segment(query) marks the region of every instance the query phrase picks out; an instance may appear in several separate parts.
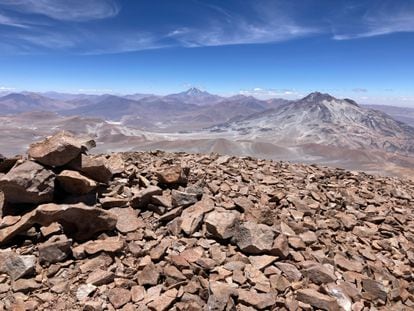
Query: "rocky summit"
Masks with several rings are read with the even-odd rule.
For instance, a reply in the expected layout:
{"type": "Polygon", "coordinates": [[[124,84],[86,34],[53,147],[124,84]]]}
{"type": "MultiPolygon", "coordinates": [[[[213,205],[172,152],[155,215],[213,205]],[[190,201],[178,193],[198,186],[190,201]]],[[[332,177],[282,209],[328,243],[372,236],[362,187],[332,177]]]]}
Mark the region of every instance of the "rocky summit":
{"type": "Polygon", "coordinates": [[[324,167],[218,155],[154,152],[118,153],[97,156],[87,154],[87,149],[93,147],[94,142],[82,140],[66,132],[48,138],[31,146],[27,155],[12,158],[0,157],[0,310],[177,310],[181,311],[214,310],[326,310],[331,311],[414,310],[414,185],[412,181],[324,167]]]}

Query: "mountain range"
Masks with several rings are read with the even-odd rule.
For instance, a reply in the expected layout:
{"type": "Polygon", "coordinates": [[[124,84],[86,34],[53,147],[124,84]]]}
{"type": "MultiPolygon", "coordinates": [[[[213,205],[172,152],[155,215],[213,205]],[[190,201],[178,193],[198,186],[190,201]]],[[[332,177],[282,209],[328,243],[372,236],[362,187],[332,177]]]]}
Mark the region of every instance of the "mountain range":
{"type": "Polygon", "coordinates": [[[409,175],[414,172],[414,118],[414,109],[386,106],[362,106],[350,99],[338,99],[328,94],[314,92],[301,99],[290,101],[282,99],[260,100],[250,96],[221,97],[192,87],[184,92],[162,96],[150,94],[135,94],[123,96],[109,95],[66,94],[53,92],[43,93],[24,92],[20,93],[10,93],[0,98],[1,122],[0,128],[4,134],[0,140],[0,154],[17,153],[26,147],[26,142],[50,133],[50,129],[56,130],[67,129],[79,134],[93,135],[98,143],[98,151],[106,152],[109,148],[113,150],[147,150],[162,149],[172,151],[211,152],[305,162],[313,162],[349,168],[402,175],[409,175]],[[105,142],[106,150],[100,150],[99,145],[105,142]]]}

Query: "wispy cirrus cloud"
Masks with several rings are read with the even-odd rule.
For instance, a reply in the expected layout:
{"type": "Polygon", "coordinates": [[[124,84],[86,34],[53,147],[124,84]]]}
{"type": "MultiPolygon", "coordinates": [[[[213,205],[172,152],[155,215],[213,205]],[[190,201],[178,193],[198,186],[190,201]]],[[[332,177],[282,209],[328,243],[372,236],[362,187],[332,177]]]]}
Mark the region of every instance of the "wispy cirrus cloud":
{"type": "Polygon", "coordinates": [[[365,8],[359,15],[354,12],[354,10],[362,10],[357,6],[353,7],[344,14],[344,18],[348,15],[354,16],[354,20],[351,27],[347,26],[337,21],[332,21],[333,29],[333,40],[347,40],[372,37],[402,32],[414,32],[414,1],[387,1],[376,2],[375,5],[365,8]]]}
{"type": "Polygon", "coordinates": [[[19,20],[2,14],[0,12],[0,25],[15,27],[20,28],[29,28],[30,26],[19,20]]]}
{"type": "MultiPolygon", "coordinates": [[[[172,20],[159,15],[161,0],[153,0],[155,9],[150,14],[160,22],[155,25],[142,23],[137,19],[122,20],[121,1],[114,0],[0,0],[0,52],[17,54],[62,52],[85,55],[112,54],[173,47],[182,47],[189,48],[211,46],[242,45],[274,43],[321,35],[337,40],[347,40],[389,34],[397,32],[414,32],[414,2],[385,0],[380,3],[372,0],[341,2],[335,2],[325,5],[321,2],[316,14],[313,5],[300,1],[277,1],[271,0],[234,2],[230,1],[214,4],[199,0],[187,0],[171,9],[172,20]],[[7,26],[6,30],[2,32],[2,26],[7,26]]],[[[125,11],[132,10],[133,14],[139,14],[140,2],[122,2],[125,11]]],[[[151,6],[144,6],[147,10],[151,10],[151,6]]]]}
{"type": "Polygon", "coordinates": [[[25,13],[43,15],[56,20],[71,21],[85,21],[106,18],[115,16],[119,13],[120,9],[119,5],[114,0],[0,0],[0,4],[10,10],[25,13]]]}
{"type": "Polygon", "coordinates": [[[317,27],[304,25],[297,22],[288,12],[284,12],[283,7],[274,6],[275,2],[263,1],[259,6],[257,3],[250,5],[248,15],[239,13],[235,10],[227,10],[221,7],[198,1],[206,10],[212,11],[216,14],[208,14],[208,19],[201,25],[186,26],[174,29],[166,36],[173,38],[180,44],[186,47],[254,44],[278,42],[321,33],[323,30],[317,27]]]}

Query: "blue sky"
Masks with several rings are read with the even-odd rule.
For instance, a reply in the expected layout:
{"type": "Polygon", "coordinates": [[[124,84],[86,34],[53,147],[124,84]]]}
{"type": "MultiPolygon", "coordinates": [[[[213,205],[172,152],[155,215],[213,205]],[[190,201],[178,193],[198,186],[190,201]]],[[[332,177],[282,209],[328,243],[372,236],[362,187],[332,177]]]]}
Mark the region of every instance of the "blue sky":
{"type": "Polygon", "coordinates": [[[414,0],[334,0],[118,0],[0,0],[0,91],[55,91],[91,93],[154,93],[163,94],[182,91],[192,85],[222,95],[245,94],[264,98],[273,97],[296,98],[315,90],[327,92],[340,97],[349,97],[364,103],[390,104],[414,107],[414,0]]]}

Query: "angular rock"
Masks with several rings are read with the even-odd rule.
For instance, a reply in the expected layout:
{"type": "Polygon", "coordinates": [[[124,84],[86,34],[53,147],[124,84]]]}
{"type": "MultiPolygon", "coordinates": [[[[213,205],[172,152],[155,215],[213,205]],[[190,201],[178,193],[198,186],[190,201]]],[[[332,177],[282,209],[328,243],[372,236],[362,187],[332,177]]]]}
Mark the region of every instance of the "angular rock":
{"type": "Polygon", "coordinates": [[[164,311],[169,310],[171,305],[173,304],[176,299],[178,293],[177,289],[173,288],[173,289],[168,290],[165,292],[158,298],[152,302],[148,304],[148,306],[151,310],[160,311],[164,311]]]}
{"type": "Polygon", "coordinates": [[[74,170],[82,172],[86,176],[96,181],[103,183],[107,183],[112,179],[113,173],[110,167],[110,163],[105,157],[101,156],[95,156],[80,154],[80,155],[68,163],[68,167],[74,170]]]}
{"type": "Polygon", "coordinates": [[[186,185],[188,181],[188,177],[190,172],[190,168],[188,167],[175,166],[164,170],[160,171],[157,172],[158,181],[162,184],[171,185],[186,185]]]}
{"type": "Polygon", "coordinates": [[[125,244],[123,240],[118,237],[109,237],[104,239],[100,240],[89,241],[77,247],[78,248],[82,248],[87,254],[92,255],[100,252],[115,253],[119,252],[123,249],[125,244]]]}
{"type": "Polygon", "coordinates": [[[76,298],[80,301],[82,302],[83,301],[94,292],[96,291],[97,287],[91,284],[84,284],[80,286],[79,286],[76,292],[76,298]]]}
{"type": "Polygon", "coordinates": [[[6,201],[10,203],[24,203],[37,204],[53,201],[54,188],[55,174],[42,166],[32,161],[26,161],[21,164],[12,168],[9,172],[0,179],[0,190],[4,193],[6,201]]]}
{"type": "Polygon", "coordinates": [[[81,195],[82,194],[86,194],[96,189],[97,183],[93,180],[86,177],[75,171],[67,170],[63,170],[56,178],[59,183],[60,187],[68,193],[81,195]]]}
{"type": "Polygon", "coordinates": [[[166,251],[171,244],[171,241],[168,239],[162,239],[159,244],[151,250],[149,255],[153,261],[157,261],[161,259],[164,255],[166,251]]]}
{"type": "Polygon", "coordinates": [[[53,236],[47,241],[38,245],[39,259],[40,263],[45,263],[49,264],[59,262],[64,260],[70,255],[71,251],[72,240],[68,239],[65,235],[59,235],[57,236],[53,236]]]}
{"type": "Polygon", "coordinates": [[[181,230],[188,235],[192,234],[198,229],[202,222],[205,213],[207,213],[213,209],[214,209],[214,201],[209,199],[205,199],[196,203],[192,206],[184,210],[181,217],[182,219],[181,226],[181,230]]]}
{"type": "Polygon", "coordinates": [[[137,216],[137,211],[129,207],[124,207],[126,208],[113,208],[109,211],[116,215],[118,220],[117,221],[116,228],[119,232],[124,233],[132,232],[138,229],[138,228],[142,228],[146,226],[145,225],[142,220],[140,220],[137,216]]]}
{"type": "Polygon", "coordinates": [[[157,285],[160,274],[158,270],[156,269],[155,265],[151,263],[151,264],[145,266],[143,270],[138,274],[138,281],[139,285],[157,285]]]}
{"type": "Polygon", "coordinates": [[[91,284],[97,286],[99,286],[113,282],[115,276],[114,272],[98,269],[89,274],[89,275],[86,281],[87,284],[91,284]]]}
{"type": "Polygon", "coordinates": [[[55,222],[51,224],[50,225],[41,227],[40,230],[42,234],[43,237],[48,237],[54,234],[60,234],[63,232],[63,228],[59,223],[55,222]]]}
{"type": "Polygon", "coordinates": [[[115,153],[117,154],[111,154],[109,158],[106,162],[106,166],[108,167],[110,171],[113,175],[118,174],[119,174],[125,171],[125,162],[121,154],[115,153]]]}
{"type": "Polygon", "coordinates": [[[105,210],[106,209],[121,207],[126,207],[129,201],[128,199],[124,198],[105,197],[103,198],[99,198],[99,202],[105,210]]]}
{"type": "Polygon", "coordinates": [[[334,273],[333,269],[331,270],[329,269],[325,266],[321,264],[315,262],[311,262],[306,264],[306,267],[302,270],[302,274],[306,277],[307,277],[314,283],[319,285],[328,283],[335,282],[337,278],[334,273]]]}
{"type": "Polygon", "coordinates": [[[196,203],[198,200],[198,195],[196,194],[180,191],[173,189],[172,192],[172,201],[173,207],[176,207],[181,206],[186,207],[196,203]]]}
{"type": "Polygon", "coordinates": [[[117,309],[120,308],[126,304],[131,300],[131,295],[130,291],[124,288],[114,288],[109,290],[108,294],[108,298],[113,307],[117,309]]]}
{"type": "Polygon", "coordinates": [[[339,306],[345,311],[352,311],[352,300],[343,289],[342,287],[337,285],[333,283],[330,283],[323,286],[324,291],[332,297],[335,298],[339,306]]]}
{"type": "Polygon", "coordinates": [[[19,255],[14,252],[10,251],[0,251],[0,273],[5,273],[9,275],[12,280],[16,280],[22,277],[30,275],[35,272],[35,268],[37,259],[35,255],[19,255]]]}
{"type": "Polygon", "coordinates": [[[156,186],[150,186],[141,190],[137,193],[134,196],[131,201],[131,206],[135,208],[144,208],[150,203],[152,196],[157,195],[161,195],[162,193],[162,189],[156,186]]]}
{"type": "Polygon", "coordinates": [[[214,210],[205,216],[204,223],[205,221],[207,231],[214,237],[218,239],[228,239],[232,237],[234,233],[236,223],[240,217],[240,213],[236,211],[224,211],[214,210]]]}
{"type": "MultiPolygon", "coordinates": [[[[30,145],[28,153],[30,157],[42,164],[53,167],[58,166],[62,166],[68,163],[72,160],[76,158],[80,153],[88,149],[87,144],[68,132],[63,131],[45,139],[44,141],[35,143],[30,145]]],[[[92,140],[92,146],[94,143],[92,140]]]]}
{"type": "Polygon", "coordinates": [[[250,254],[261,254],[271,252],[274,241],[275,233],[272,228],[268,226],[263,224],[259,224],[252,222],[243,222],[235,231],[234,238],[238,247],[244,252],[250,254]]]}
{"type": "Polygon", "coordinates": [[[29,229],[35,224],[47,226],[54,222],[60,223],[63,227],[66,234],[72,236],[78,240],[84,240],[99,232],[111,230],[115,228],[117,220],[115,215],[107,211],[81,204],[71,205],[45,204],[37,207],[37,208],[21,217],[19,221],[13,225],[5,228],[0,229],[0,244],[5,243],[16,235],[29,229]]]}
{"type": "Polygon", "coordinates": [[[316,308],[329,311],[340,311],[340,308],[335,298],[330,297],[321,293],[320,293],[313,289],[302,289],[297,291],[296,295],[296,299],[300,301],[308,304],[316,308]]]}
{"type": "Polygon", "coordinates": [[[281,258],[285,258],[289,256],[289,252],[290,252],[288,243],[288,239],[286,235],[282,234],[279,234],[274,241],[271,252],[272,254],[277,256],[281,258]]]}
{"type": "Polygon", "coordinates": [[[133,286],[131,289],[131,295],[132,301],[136,303],[137,302],[142,301],[145,297],[145,288],[142,286],[133,286]]]}
{"type": "Polygon", "coordinates": [[[21,279],[14,281],[12,284],[12,288],[14,292],[21,292],[25,293],[41,288],[39,287],[43,286],[34,279],[21,279]]]}
{"type": "Polygon", "coordinates": [[[253,207],[254,209],[254,204],[252,201],[245,197],[238,197],[233,200],[236,205],[237,206],[242,209],[243,213],[244,212],[251,210],[253,207]]]}
{"type": "Polygon", "coordinates": [[[23,158],[20,156],[16,156],[11,158],[7,158],[0,154],[0,173],[6,173],[15,165],[17,161],[21,160],[23,158]]]}
{"type": "Polygon", "coordinates": [[[352,260],[350,260],[346,258],[342,255],[340,254],[336,254],[334,258],[334,261],[337,266],[344,270],[349,271],[361,272],[362,271],[364,267],[363,266],[360,262],[352,260]]]}
{"type": "Polygon", "coordinates": [[[249,290],[239,290],[238,293],[238,301],[246,305],[254,307],[257,310],[261,310],[268,309],[275,305],[276,301],[276,296],[275,294],[267,293],[257,293],[253,291],[249,290]]]}
{"type": "Polygon", "coordinates": [[[276,262],[275,264],[277,268],[279,268],[286,276],[289,280],[290,281],[298,281],[302,278],[302,274],[301,273],[296,267],[296,266],[290,263],[282,262],[276,262]]]}
{"type": "Polygon", "coordinates": [[[379,299],[383,301],[384,302],[386,302],[387,298],[387,290],[385,286],[378,282],[374,280],[368,278],[362,280],[362,285],[365,292],[373,299],[379,299]]]}
{"type": "Polygon", "coordinates": [[[268,266],[278,259],[277,257],[268,255],[262,255],[258,256],[249,256],[249,260],[254,268],[258,270],[260,270],[268,266]]]}

